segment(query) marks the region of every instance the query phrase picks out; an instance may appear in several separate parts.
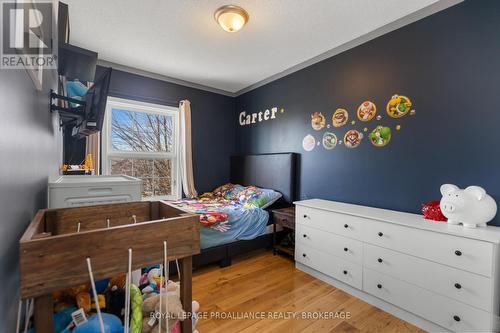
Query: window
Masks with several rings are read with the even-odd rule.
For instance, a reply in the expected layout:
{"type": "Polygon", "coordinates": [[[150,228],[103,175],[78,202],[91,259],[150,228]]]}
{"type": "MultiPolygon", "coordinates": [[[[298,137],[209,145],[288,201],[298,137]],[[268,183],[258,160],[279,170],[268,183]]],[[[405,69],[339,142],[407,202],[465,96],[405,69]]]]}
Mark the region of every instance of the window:
{"type": "Polygon", "coordinates": [[[178,108],[158,105],[114,98],[108,98],[105,121],[102,134],[103,146],[103,174],[124,174],[139,178],[143,181],[143,187],[142,194],[144,199],[176,199],[180,197],[180,180],[178,150],[178,108]]]}

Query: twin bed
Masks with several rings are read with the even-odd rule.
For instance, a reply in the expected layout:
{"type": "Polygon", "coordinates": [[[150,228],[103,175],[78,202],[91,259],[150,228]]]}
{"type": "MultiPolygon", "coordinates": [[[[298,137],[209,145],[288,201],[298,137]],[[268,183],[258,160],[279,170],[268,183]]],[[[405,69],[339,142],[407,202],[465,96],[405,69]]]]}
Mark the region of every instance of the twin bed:
{"type": "Polygon", "coordinates": [[[194,199],[186,199],[167,203],[186,212],[200,214],[202,225],[200,231],[201,253],[193,257],[193,265],[198,266],[218,261],[221,267],[230,265],[232,256],[259,248],[270,247],[272,243],[271,228],[267,228],[272,222],[272,209],[290,206],[293,202],[296,189],[296,179],[295,175],[297,156],[293,153],[246,155],[231,157],[231,166],[230,183],[240,185],[244,187],[253,186],[278,192],[282,195],[274,202],[261,208],[250,206],[239,201],[237,196],[226,195],[215,193],[206,194],[194,199]]]}

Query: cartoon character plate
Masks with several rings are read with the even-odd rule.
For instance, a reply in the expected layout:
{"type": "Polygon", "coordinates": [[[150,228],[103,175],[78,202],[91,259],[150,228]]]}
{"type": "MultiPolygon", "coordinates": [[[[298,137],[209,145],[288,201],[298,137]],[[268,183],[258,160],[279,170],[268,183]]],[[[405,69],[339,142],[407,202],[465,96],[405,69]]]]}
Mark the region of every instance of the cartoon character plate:
{"type": "Polygon", "coordinates": [[[326,119],[325,118],[322,114],[321,112],[315,112],[311,114],[311,125],[314,130],[320,130],[324,127],[326,123],[326,119]]]}
{"type": "Polygon", "coordinates": [[[339,108],[334,113],[332,117],[332,123],[334,127],[340,127],[346,124],[349,118],[347,110],[339,108]]]}
{"type": "Polygon", "coordinates": [[[387,105],[386,112],[387,110],[388,115],[394,118],[400,118],[407,114],[410,110],[412,106],[411,100],[408,97],[400,95],[393,95],[391,99],[389,101],[387,105]]]}
{"type": "Polygon", "coordinates": [[[309,134],[304,137],[302,144],[305,151],[312,151],[315,147],[316,144],[315,139],[312,135],[309,134]]]}
{"type": "Polygon", "coordinates": [[[358,107],[357,112],[358,119],[366,122],[372,120],[376,114],[376,106],[373,102],[369,101],[365,101],[358,107]]]}
{"type": "Polygon", "coordinates": [[[381,126],[377,126],[369,135],[370,140],[373,145],[377,147],[382,147],[388,144],[391,139],[391,130],[389,127],[381,126]]]}
{"type": "Polygon", "coordinates": [[[355,148],[357,147],[361,144],[361,140],[363,139],[363,134],[356,130],[348,130],[344,136],[344,145],[349,148],[355,148]]]}
{"type": "Polygon", "coordinates": [[[324,148],[328,150],[334,149],[338,142],[337,137],[334,133],[330,132],[325,132],[323,136],[322,143],[324,148]]]}

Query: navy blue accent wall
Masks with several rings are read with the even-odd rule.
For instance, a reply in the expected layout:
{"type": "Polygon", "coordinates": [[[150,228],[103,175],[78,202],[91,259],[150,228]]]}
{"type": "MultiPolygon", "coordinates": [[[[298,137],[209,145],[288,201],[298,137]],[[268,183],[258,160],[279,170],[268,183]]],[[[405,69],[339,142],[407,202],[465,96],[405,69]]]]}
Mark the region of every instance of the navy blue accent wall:
{"type": "MultiPolygon", "coordinates": [[[[177,106],[180,100],[187,99],[191,101],[194,175],[196,188],[199,192],[208,191],[224,183],[229,181],[229,164],[230,156],[235,150],[235,133],[234,116],[235,102],[234,98],[184,86],[154,79],[117,70],[113,70],[109,95],[116,97],[172,106],[177,106]]],[[[102,68],[97,67],[96,78],[100,75],[102,68]]]]}
{"type": "MultiPolygon", "coordinates": [[[[301,152],[299,195],[301,199],[319,198],[418,213],[422,202],[440,197],[439,188],[442,183],[453,183],[463,187],[473,184],[483,186],[500,203],[500,0],[470,0],[400,29],[254,90],[237,98],[234,122],[241,111],[249,113],[261,111],[274,106],[284,107],[287,112],[278,115],[277,119],[246,126],[237,126],[237,148],[240,153],[301,152]],[[393,127],[392,141],[385,148],[376,148],[365,138],[360,147],[350,150],[341,145],[328,152],[321,146],[308,153],[302,149],[302,138],[309,133],[320,139],[324,131],[315,131],[310,126],[310,113],[317,111],[329,118],[337,107],[346,107],[352,120],[359,104],[365,100],[374,100],[383,119],[379,121],[372,120],[367,126],[371,131],[377,123],[393,127]],[[385,106],[389,98],[396,93],[411,97],[416,111],[415,117],[409,115],[399,120],[390,119],[385,112],[385,106]],[[402,126],[400,131],[393,130],[398,123],[402,126]]],[[[366,126],[357,119],[356,125],[331,130],[341,137],[350,127],[360,130],[366,126]]],[[[498,216],[492,224],[500,225],[498,216]]]]}

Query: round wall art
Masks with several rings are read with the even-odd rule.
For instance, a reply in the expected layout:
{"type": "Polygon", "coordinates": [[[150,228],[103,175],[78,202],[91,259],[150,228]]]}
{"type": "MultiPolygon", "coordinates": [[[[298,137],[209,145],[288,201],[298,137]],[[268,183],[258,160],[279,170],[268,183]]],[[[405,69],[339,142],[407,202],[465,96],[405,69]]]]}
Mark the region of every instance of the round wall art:
{"type": "Polygon", "coordinates": [[[355,148],[359,146],[363,137],[363,134],[356,130],[348,130],[344,136],[344,145],[349,148],[355,148]]]}
{"type": "Polygon", "coordinates": [[[304,150],[310,152],[308,151],[312,151],[315,147],[316,143],[315,138],[311,135],[309,134],[304,137],[302,144],[304,150]]]}
{"type": "Polygon", "coordinates": [[[381,126],[377,126],[369,135],[370,140],[373,145],[377,147],[382,147],[388,144],[391,139],[391,130],[389,127],[381,126]]]}
{"type": "Polygon", "coordinates": [[[386,112],[387,110],[388,115],[394,118],[400,118],[407,114],[410,110],[412,105],[411,101],[408,97],[400,95],[393,95],[391,99],[389,101],[387,105],[386,112]]]}
{"type": "Polygon", "coordinates": [[[325,132],[323,136],[322,143],[324,148],[328,150],[334,149],[338,142],[337,137],[334,133],[330,132],[325,132]]]}
{"type": "Polygon", "coordinates": [[[325,118],[322,114],[321,112],[315,112],[311,114],[311,125],[314,130],[320,130],[324,127],[326,123],[326,119],[325,118]]]}
{"type": "Polygon", "coordinates": [[[372,120],[376,113],[376,106],[373,102],[369,101],[365,101],[358,107],[357,112],[358,119],[366,122],[372,120]]]}
{"type": "Polygon", "coordinates": [[[339,108],[334,113],[332,117],[332,123],[334,127],[340,127],[346,124],[349,118],[347,110],[339,108]]]}

